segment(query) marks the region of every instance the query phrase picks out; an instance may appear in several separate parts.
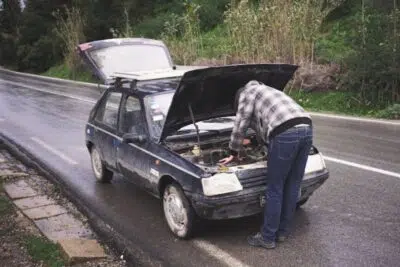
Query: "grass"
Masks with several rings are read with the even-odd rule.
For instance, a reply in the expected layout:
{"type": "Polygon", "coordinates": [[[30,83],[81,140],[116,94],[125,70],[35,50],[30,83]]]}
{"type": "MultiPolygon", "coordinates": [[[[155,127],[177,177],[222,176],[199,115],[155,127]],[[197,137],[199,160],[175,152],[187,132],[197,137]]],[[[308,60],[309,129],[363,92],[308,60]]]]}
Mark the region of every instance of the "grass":
{"type": "Polygon", "coordinates": [[[58,246],[55,244],[42,237],[31,236],[26,238],[25,243],[29,254],[35,262],[43,262],[46,266],[53,267],[65,266],[65,261],[63,260],[61,252],[58,246]]]}
{"type": "Polygon", "coordinates": [[[0,217],[1,217],[5,216],[11,212],[12,205],[11,207],[11,205],[6,198],[6,197],[0,195],[0,217]]]}
{"type": "Polygon", "coordinates": [[[379,114],[380,109],[379,108],[363,104],[359,101],[356,93],[344,91],[313,92],[295,91],[287,93],[303,107],[307,110],[312,111],[323,112],[327,112],[339,114],[359,116],[380,117],[379,114]]]}
{"type": "Polygon", "coordinates": [[[42,75],[50,77],[62,78],[63,79],[68,79],[85,82],[97,83],[98,81],[93,77],[91,73],[85,70],[81,70],[74,73],[73,71],[68,68],[66,64],[63,64],[52,67],[44,73],[42,75]]]}
{"type": "Polygon", "coordinates": [[[7,215],[11,213],[12,211],[12,206],[8,199],[3,194],[4,190],[3,187],[3,183],[0,179],[0,218],[2,218],[7,215]]]}

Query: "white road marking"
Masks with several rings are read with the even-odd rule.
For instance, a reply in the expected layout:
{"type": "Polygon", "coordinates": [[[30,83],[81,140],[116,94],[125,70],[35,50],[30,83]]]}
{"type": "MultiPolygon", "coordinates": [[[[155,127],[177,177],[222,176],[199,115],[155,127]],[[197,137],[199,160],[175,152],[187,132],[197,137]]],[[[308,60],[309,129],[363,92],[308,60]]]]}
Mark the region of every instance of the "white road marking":
{"type": "Polygon", "coordinates": [[[374,172],[390,176],[395,177],[400,179],[400,173],[393,172],[377,168],[348,161],[335,158],[326,156],[323,156],[325,160],[334,162],[358,168],[365,170],[374,172]]]}
{"type": "Polygon", "coordinates": [[[379,119],[373,119],[357,117],[347,116],[336,115],[323,113],[309,112],[308,112],[311,116],[322,117],[332,118],[335,119],[348,120],[352,121],[365,122],[378,123],[382,124],[395,125],[400,126],[400,121],[394,121],[379,119]]]}
{"type": "Polygon", "coordinates": [[[42,146],[49,151],[58,156],[72,165],[77,165],[78,163],[67,156],[61,152],[54,148],[50,146],[43,141],[38,138],[34,137],[31,137],[31,141],[32,140],[38,144],[42,146]]]}
{"type": "Polygon", "coordinates": [[[250,267],[250,266],[233,257],[233,256],[216,246],[206,241],[202,240],[194,240],[193,242],[196,247],[218,260],[222,263],[227,266],[234,267],[250,267]]]}
{"type": "Polygon", "coordinates": [[[47,93],[57,95],[66,97],[77,100],[92,104],[95,104],[96,102],[97,101],[88,98],[80,97],[69,94],[64,93],[60,92],[56,92],[49,90],[48,90],[41,88],[36,87],[22,83],[5,80],[2,80],[6,83],[22,87],[23,88],[27,88],[33,90],[47,93]]]}

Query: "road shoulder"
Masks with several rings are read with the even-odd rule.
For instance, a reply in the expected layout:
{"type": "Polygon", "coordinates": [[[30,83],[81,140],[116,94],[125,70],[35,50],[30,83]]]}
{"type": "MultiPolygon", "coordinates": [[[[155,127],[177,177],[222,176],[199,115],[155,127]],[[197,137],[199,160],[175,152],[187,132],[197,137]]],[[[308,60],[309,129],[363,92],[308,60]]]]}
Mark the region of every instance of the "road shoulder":
{"type": "Polygon", "coordinates": [[[121,260],[107,245],[101,243],[90,227],[85,216],[81,214],[75,206],[65,198],[57,187],[41,176],[33,169],[25,166],[13,157],[0,144],[0,259],[4,266],[55,266],[73,265],[85,267],[90,266],[105,266],[118,267],[126,266],[125,260],[121,260]],[[53,223],[58,221],[59,224],[53,223]]]}

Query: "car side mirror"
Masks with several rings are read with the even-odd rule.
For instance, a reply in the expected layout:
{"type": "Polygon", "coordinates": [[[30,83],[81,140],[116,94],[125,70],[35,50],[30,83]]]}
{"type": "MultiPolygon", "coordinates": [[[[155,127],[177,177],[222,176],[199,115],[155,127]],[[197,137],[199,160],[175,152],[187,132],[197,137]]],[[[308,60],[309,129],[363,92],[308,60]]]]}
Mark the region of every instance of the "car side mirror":
{"type": "Polygon", "coordinates": [[[125,133],[122,138],[124,143],[136,143],[140,144],[145,142],[147,141],[147,137],[144,135],[139,135],[131,133],[125,133]]]}

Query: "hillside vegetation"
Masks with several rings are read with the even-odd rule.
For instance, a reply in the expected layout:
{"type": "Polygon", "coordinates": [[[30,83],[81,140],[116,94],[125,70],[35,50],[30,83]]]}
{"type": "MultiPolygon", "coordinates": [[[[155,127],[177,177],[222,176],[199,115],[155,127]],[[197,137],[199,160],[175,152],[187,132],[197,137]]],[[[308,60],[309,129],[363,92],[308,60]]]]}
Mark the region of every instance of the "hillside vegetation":
{"type": "Polygon", "coordinates": [[[105,0],[70,1],[60,0],[51,1],[27,0],[25,8],[21,9],[18,0],[3,0],[0,15],[0,64],[18,70],[74,79],[93,80],[85,71],[75,53],[75,45],[82,42],[115,37],[144,37],[162,39],[168,46],[177,64],[193,64],[216,65],[238,63],[276,62],[298,64],[300,68],[292,82],[286,87],[287,92],[309,109],[400,119],[400,37],[398,0],[190,0],[121,0],[117,1],[105,0]]]}

